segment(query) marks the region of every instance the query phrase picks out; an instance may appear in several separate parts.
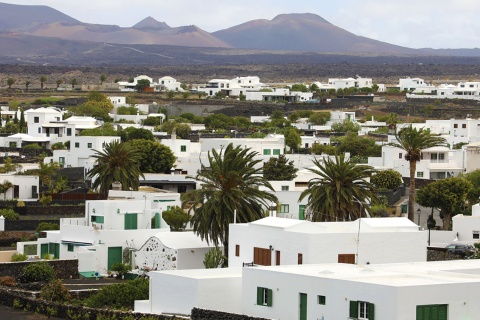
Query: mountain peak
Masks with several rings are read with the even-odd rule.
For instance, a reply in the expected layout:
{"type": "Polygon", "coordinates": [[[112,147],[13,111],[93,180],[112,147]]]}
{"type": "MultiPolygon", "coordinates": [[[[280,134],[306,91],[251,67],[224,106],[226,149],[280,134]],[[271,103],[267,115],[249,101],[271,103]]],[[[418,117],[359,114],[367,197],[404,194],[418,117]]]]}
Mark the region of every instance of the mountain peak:
{"type": "Polygon", "coordinates": [[[156,30],[169,29],[170,27],[164,22],[160,22],[153,18],[154,17],[149,16],[136,24],[132,27],[135,29],[148,30],[156,30]]]}
{"type": "Polygon", "coordinates": [[[281,14],[272,19],[272,22],[282,22],[296,20],[306,21],[306,20],[318,22],[329,23],[328,21],[318,15],[310,13],[292,13],[290,14],[281,14]]]}

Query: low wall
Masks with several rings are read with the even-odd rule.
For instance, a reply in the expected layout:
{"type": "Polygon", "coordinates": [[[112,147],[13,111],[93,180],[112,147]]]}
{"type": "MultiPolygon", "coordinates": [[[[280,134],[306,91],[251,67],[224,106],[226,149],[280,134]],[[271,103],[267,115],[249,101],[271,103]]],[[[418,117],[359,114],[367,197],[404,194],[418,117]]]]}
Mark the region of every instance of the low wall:
{"type": "Polygon", "coordinates": [[[181,319],[174,316],[154,315],[104,309],[97,309],[80,306],[69,305],[64,303],[59,303],[36,299],[25,293],[14,289],[4,287],[0,287],[0,304],[11,307],[40,314],[46,314],[49,318],[52,316],[65,319],[97,319],[103,316],[104,319],[129,320],[139,320],[147,318],[152,320],[156,319],[160,320],[171,319],[181,319]]]}
{"type": "Polygon", "coordinates": [[[242,315],[228,313],[202,309],[194,308],[192,309],[191,318],[193,320],[268,320],[265,318],[259,318],[242,315]]]}
{"type": "MultiPolygon", "coordinates": [[[[60,218],[59,219],[47,220],[15,220],[5,221],[5,231],[29,231],[36,230],[37,227],[39,223],[43,222],[54,223],[59,224],[60,218]]],[[[80,216],[78,217],[84,217],[82,216],[84,215],[80,216]]]]}
{"type": "Polygon", "coordinates": [[[9,262],[11,262],[12,257],[16,252],[16,250],[12,250],[8,251],[0,251],[0,263],[9,262]]]}
{"type": "MultiPolygon", "coordinates": [[[[78,260],[74,259],[75,260],[49,260],[45,262],[52,266],[56,274],[56,277],[62,279],[79,278],[78,269],[78,260]]],[[[35,263],[35,261],[23,261],[25,262],[20,262],[0,263],[0,274],[3,276],[11,276],[17,278],[20,273],[24,267],[31,263],[35,263]]]]}

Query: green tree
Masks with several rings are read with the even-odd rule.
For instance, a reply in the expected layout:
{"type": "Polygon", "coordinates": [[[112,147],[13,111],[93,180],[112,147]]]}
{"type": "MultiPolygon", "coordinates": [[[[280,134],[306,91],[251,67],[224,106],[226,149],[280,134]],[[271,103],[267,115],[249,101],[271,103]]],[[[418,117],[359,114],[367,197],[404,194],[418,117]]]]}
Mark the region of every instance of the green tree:
{"type": "Polygon", "coordinates": [[[304,84],[293,84],[291,87],[291,91],[300,92],[308,92],[310,91],[308,87],[304,84]]]}
{"type": "Polygon", "coordinates": [[[167,98],[172,99],[174,98],[175,94],[175,92],[171,90],[167,91],[167,98]]]}
{"type": "Polygon", "coordinates": [[[160,130],[169,133],[167,134],[172,134],[175,130],[175,134],[182,139],[187,139],[191,133],[191,129],[189,125],[187,124],[178,123],[178,122],[174,120],[169,120],[171,121],[166,121],[160,126],[160,130]]]}
{"type": "Polygon", "coordinates": [[[191,216],[187,213],[181,208],[177,206],[174,206],[168,210],[162,212],[162,217],[165,221],[170,227],[172,231],[182,231],[186,229],[187,224],[190,220],[191,216]]]}
{"type": "Polygon", "coordinates": [[[131,144],[121,143],[116,140],[106,144],[103,151],[95,150],[95,154],[93,156],[96,160],[94,167],[87,172],[87,176],[94,180],[92,187],[94,189],[98,189],[100,194],[107,196],[113,182],[121,182],[123,190],[138,190],[139,184],[139,177],[145,178],[143,174],[140,170],[139,165],[141,155],[131,144]]]}
{"type": "Polygon", "coordinates": [[[0,194],[1,192],[4,196],[4,201],[6,198],[6,194],[8,191],[10,189],[14,187],[13,182],[12,184],[9,180],[5,180],[1,183],[0,184],[0,194]]]}
{"type": "Polygon", "coordinates": [[[21,108],[20,118],[19,123],[19,132],[25,132],[26,130],[26,124],[24,112],[23,108],[21,108]]]}
{"type": "Polygon", "coordinates": [[[119,136],[120,132],[115,129],[113,125],[109,123],[105,123],[105,124],[99,127],[91,129],[87,129],[83,130],[80,132],[80,136],[119,136]]]}
{"type": "Polygon", "coordinates": [[[212,248],[206,253],[205,254],[203,263],[206,269],[215,268],[219,268],[225,265],[227,259],[223,254],[221,249],[217,247],[213,247],[215,248],[212,248]]]}
{"type": "Polygon", "coordinates": [[[364,136],[360,136],[355,132],[347,132],[347,135],[342,137],[332,138],[332,142],[336,142],[337,146],[337,150],[341,153],[349,152],[352,157],[358,156],[363,157],[381,157],[381,145],[376,144],[375,140],[369,138],[364,136]]]}
{"type": "Polygon", "coordinates": [[[417,192],[417,202],[423,206],[440,209],[440,217],[442,218],[444,230],[451,230],[452,218],[455,215],[461,213],[464,209],[467,196],[473,187],[471,182],[462,177],[454,177],[452,178],[438,180],[429,184],[417,192]]]}
{"type": "Polygon", "coordinates": [[[28,91],[28,89],[31,83],[31,82],[27,80],[25,83],[26,91],[27,93],[28,91]]]}
{"type": "Polygon", "coordinates": [[[107,78],[105,74],[102,74],[100,77],[101,84],[102,86],[104,82],[105,82],[107,78]]]}
{"type": "Polygon", "coordinates": [[[324,125],[330,120],[331,116],[330,112],[314,112],[309,118],[309,122],[315,125],[324,125]]]}
{"type": "MultiPolygon", "coordinates": [[[[141,278],[119,284],[114,284],[103,287],[84,301],[88,307],[95,308],[104,308],[122,310],[133,310],[135,300],[148,300],[149,296],[149,280],[141,278]]],[[[108,319],[113,319],[113,317],[109,317],[108,319]]]]}
{"type": "Polygon", "coordinates": [[[473,171],[463,175],[463,177],[472,183],[472,188],[467,197],[470,206],[471,206],[479,202],[480,196],[480,169],[477,170],[473,171]]]}
{"type": "Polygon", "coordinates": [[[371,183],[378,189],[384,189],[395,190],[404,182],[400,173],[396,171],[391,169],[387,169],[387,170],[378,171],[376,174],[371,177],[371,183]]]}
{"type": "Polygon", "coordinates": [[[138,162],[139,170],[144,173],[169,173],[171,169],[175,162],[176,158],[173,153],[169,147],[164,145],[157,141],[141,139],[134,140],[129,140],[126,144],[131,146],[131,148],[135,148],[137,153],[139,157],[138,162]]]}
{"type": "Polygon", "coordinates": [[[59,88],[63,81],[59,79],[57,81],[56,79],[57,90],[59,88]]]}
{"type": "Polygon", "coordinates": [[[60,167],[58,162],[52,162],[44,163],[43,159],[39,161],[39,168],[38,172],[40,181],[40,184],[43,185],[49,186],[49,189],[51,189],[53,180],[53,177],[56,173],[60,167]]]}
{"type": "Polygon", "coordinates": [[[155,139],[152,132],[151,131],[146,129],[130,127],[124,130],[123,130],[121,135],[123,139],[121,140],[125,142],[131,140],[139,140],[137,139],[149,140],[154,141],[155,139]]]}
{"type": "Polygon", "coordinates": [[[415,185],[416,163],[421,160],[421,150],[429,148],[444,145],[446,141],[441,137],[432,135],[431,133],[423,128],[417,129],[410,125],[400,129],[398,133],[395,134],[397,143],[391,143],[390,145],[401,149],[405,151],[405,160],[409,161],[410,171],[409,195],[408,208],[408,218],[412,221],[414,221],[415,185]]]}
{"type": "Polygon", "coordinates": [[[14,83],[15,85],[16,80],[13,78],[8,78],[7,80],[7,84],[9,91],[14,83]]]}
{"type": "Polygon", "coordinates": [[[301,137],[299,133],[298,129],[297,129],[293,127],[289,127],[285,129],[284,133],[285,145],[291,149],[291,150],[298,151],[299,147],[301,143],[301,137]]]}
{"type": "Polygon", "coordinates": [[[224,255],[228,257],[229,224],[234,222],[234,214],[238,223],[246,223],[262,218],[266,208],[273,202],[278,202],[277,197],[264,189],[274,191],[272,187],[260,173],[261,168],[254,168],[262,160],[255,160],[256,152],[252,152],[249,148],[244,149],[239,146],[234,147],[231,142],[226,148],[222,148],[219,153],[213,149],[208,155],[208,165],[202,164],[195,178],[201,184],[201,188],[189,191],[186,195],[189,201],[193,201],[193,211],[192,222],[194,231],[202,238],[217,246],[221,243],[224,247],[224,255]]]}
{"type": "Polygon", "coordinates": [[[150,81],[146,79],[140,79],[142,80],[138,80],[136,86],[135,84],[135,89],[137,92],[141,92],[145,91],[145,89],[150,87],[150,81]]]}
{"type": "Polygon", "coordinates": [[[40,78],[41,90],[45,89],[44,88],[44,84],[47,80],[46,76],[41,76],[40,78]]]}
{"type": "Polygon", "coordinates": [[[73,90],[77,84],[77,79],[73,78],[75,79],[72,79],[71,83],[72,87],[73,90]]]}
{"type": "Polygon", "coordinates": [[[356,132],[360,131],[361,128],[359,124],[352,121],[348,119],[346,119],[341,122],[334,123],[331,127],[332,131],[337,132],[356,132]]]}
{"type": "Polygon", "coordinates": [[[311,211],[312,217],[312,221],[344,221],[355,220],[365,214],[365,211],[371,211],[367,203],[377,203],[378,201],[373,184],[367,181],[375,171],[372,167],[365,165],[356,165],[349,161],[345,160],[345,154],[335,156],[335,160],[327,158],[323,161],[319,159],[312,160],[316,167],[308,170],[317,176],[309,181],[307,189],[301,193],[299,202],[308,196],[307,210],[311,211]]]}
{"type": "Polygon", "coordinates": [[[297,176],[296,172],[299,170],[294,167],[294,160],[289,161],[284,155],[279,155],[279,157],[271,157],[268,161],[263,163],[263,175],[266,180],[272,181],[293,180],[297,176]]]}

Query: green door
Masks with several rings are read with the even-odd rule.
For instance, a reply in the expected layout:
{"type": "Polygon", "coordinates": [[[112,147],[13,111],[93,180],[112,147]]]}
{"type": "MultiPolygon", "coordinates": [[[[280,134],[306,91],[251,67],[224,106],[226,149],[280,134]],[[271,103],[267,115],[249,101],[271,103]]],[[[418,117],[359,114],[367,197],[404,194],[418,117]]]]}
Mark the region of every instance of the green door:
{"type": "Polygon", "coordinates": [[[108,270],[111,270],[111,266],[116,263],[122,263],[122,247],[109,247],[108,250],[108,270]]]}
{"type": "Polygon", "coordinates": [[[48,253],[53,256],[54,259],[59,259],[60,257],[59,253],[60,251],[60,244],[56,243],[49,243],[48,246],[48,253]]]}
{"type": "Polygon", "coordinates": [[[137,215],[136,213],[128,214],[129,213],[125,214],[124,223],[125,230],[136,230],[138,222],[137,215]]]}
{"type": "Polygon", "coordinates": [[[417,306],[416,315],[416,320],[447,320],[448,309],[448,305],[424,305],[422,306],[417,306]]]}
{"type": "Polygon", "coordinates": [[[305,213],[304,215],[305,209],[305,205],[299,205],[299,220],[305,220],[305,213]]]}
{"type": "Polygon", "coordinates": [[[42,258],[44,255],[49,253],[49,244],[47,243],[43,243],[45,244],[41,244],[40,249],[40,257],[42,258]]]}
{"type": "Polygon", "coordinates": [[[300,293],[300,298],[299,315],[299,319],[302,320],[307,320],[307,294],[303,293],[300,293]]]}
{"type": "Polygon", "coordinates": [[[159,229],[161,225],[160,219],[160,215],[159,213],[155,213],[154,220],[154,227],[155,229],[159,229]]]}

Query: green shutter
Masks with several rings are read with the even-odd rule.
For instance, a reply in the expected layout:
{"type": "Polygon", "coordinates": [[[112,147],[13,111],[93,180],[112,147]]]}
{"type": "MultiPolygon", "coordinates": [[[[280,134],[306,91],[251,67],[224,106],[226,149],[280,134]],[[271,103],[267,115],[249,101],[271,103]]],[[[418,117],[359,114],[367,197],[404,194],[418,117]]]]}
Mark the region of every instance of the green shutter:
{"type": "Polygon", "coordinates": [[[109,247],[108,250],[108,270],[111,270],[111,266],[116,263],[122,263],[122,247],[109,247]]]}
{"type": "Polygon", "coordinates": [[[127,214],[129,213],[125,214],[124,220],[125,230],[136,230],[137,228],[138,218],[137,220],[137,215],[136,213],[132,214],[127,214]]]}
{"type": "Polygon", "coordinates": [[[352,318],[358,318],[358,301],[350,301],[350,309],[349,316],[352,318]]]}
{"type": "Polygon", "coordinates": [[[271,155],[271,149],[264,149],[263,151],[263,155],[271,155]]]}
{"type": "Polygon", "coordinates": [[[55,243],[54,246],[54,257],[55,259],[59,259],[60,257],[60,245],[59,243],[55,243]]]}
{"type": "Polygon", "coordinates": [[[154,220],[154,227],[155,229],[159,229],[160,227],[161,222],[160,219],[160,215],[159,213],[155,213],[154,220]]]}
{"type": "Polygon", "coordinates": [[[374,304],[370,303],[368,305],[368,310],[369,320],[374,320],[375,318],[375,311],[374,304]]]}
{"type": "Polygon", "coordinates": [[[300,293],[300,320],[307,320],[307,294],[303,293],[300,293]]]}
{"type": "Polygon", "coordinates": [[[447,305],[439,305],[438,312],[438,320],[447,320],[448,310],[447,305]]]}
{"type": "Polygon", "coordinates": [[[272,306],[273,294],[272,290],[271,289],[267,289],[267,306],[271,307],[272,306]]]}
{"type": "Polygon", "coordinates": [[[104,216],[97,216],[96,221],[98,223],[104,223],[104,216]]]}
{"type": "Polygon", "coordinates": [[[262,298],[263,294],[263,288],[259,287],[257,287],[257,305],[262,305],[263,303],[262,304],[263,296],[262,298]]]}
{"type": "Polygon", "coordinates": [[[423,308],[425,307],[421,306],[417,306],[416,309],[416,320],[423,320],[423,308]]]}
{"type": "Polygon", "coordinates": [[[273,149],[273,155],[280,155],[280,149],[273,149]]]}
{"type": "Polygon", "coordinates": [[[43,244],[41,244],[40,249],[40,257],[42,257],[46,254],[49,254],[49,244],[47,243],[43,244]]]}
{"type": "Polygon", "coordinates": [[[299,205],[299,220],[305,220],[305,214],[304,216],[305,208],[307,206],[303,205],[299,205]]]}
{"type": "Polygon", "coordinates": [[[74,246],[72,244],[68,244],[67,247],[68,252],[73,252],[74,250],[74,246]]]}

